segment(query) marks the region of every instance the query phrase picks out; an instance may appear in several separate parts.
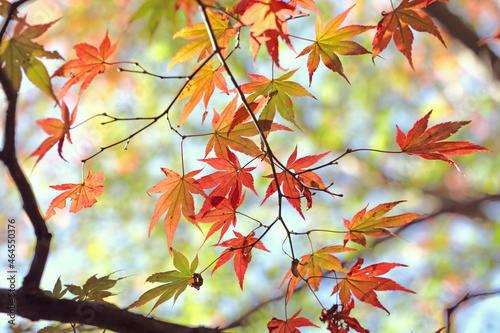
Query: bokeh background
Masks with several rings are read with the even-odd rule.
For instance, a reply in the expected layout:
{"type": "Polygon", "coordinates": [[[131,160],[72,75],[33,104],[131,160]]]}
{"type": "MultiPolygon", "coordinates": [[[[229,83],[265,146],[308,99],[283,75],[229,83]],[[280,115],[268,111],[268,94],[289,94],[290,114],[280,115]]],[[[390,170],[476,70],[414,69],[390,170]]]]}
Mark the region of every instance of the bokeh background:
{"type": "MultiPolygon", "coordinates": [[[[416,33],[413,48],[414,72],[392,43],[373,64],[370,55],[341,58],[349,83],[320,64],[309,88],[305,56],[299,59],[284,43],[279,50],[282,68],[299,69],[293,77],[317,98],[293,98],[299,130],[270,134],[270,144],[283,162],[298,146],[298,157],[332,151],[323,161],[335,158],[349,148],[396,150],[396,124],[405,132],[432,108],[431,125],[446,121],[473,120],[453,138],[485,145],[493,152],[455,158],[463,174],[442,161],[428,161],[418,157],[364,152],[348,155],[336,165],[318,171],[326,182],[335,182],[331,191],[345,195],[332,200],[329,196],[315,195],[313,208],[305,212],[306,222],[286,204],[284,217],[290,229],[299,232],[315,228],[343,229],[342,216],[348,219],[369,203],[371,207],[386,202],[408,200],[394,209],[394,214],[409,212],[435,214],[365,252],[341,256],[352,266],[354,256],[363,255],[366,265],[385,261],[405,264],[410,267],[393,269],[387,276],[418,294],[379,292],[379,299],[392,315],[358,302],[352,313],[371,332],[434,332],[444,325],[444,310],[466,293],[500,289],[500,181],[499,174],[500,78],[490,64],[499,64],[500,42],[492,41],[480,50],[465,46],[465,38],[449,34],[446,18],[435,22],[445,38],[447,49],[430,34],[416,33]]],[[[60,209],[47,223],[54,237],[42,287],[51,290],[59,276],[64,284],[82,285],[91,275],[122,277],[108,300],[124,308],[154,285],[143,283],[153,273],[173,269],[161,220],[148,239],[148,228],[159,195],[148,196],[145,192],[163,178],[161,166],[181,172],[180,137],[170,130],[167,121],[161,121],[132,140],[125,151],[122,145],[109,149],[88,162],[94,171],[106,174],[106,188],[95,206],[75,214],[60,209]]],[[[136,61],[153,74],[166,75],[166,68],[177,50],[188,42],[184,38],[172,39],[173,34],[188,23],[184,10],[174,11],[174,1],[73,1],[37,0],[22,8],[31,25],[61,19],[37,41],[48,50],[57,50],[67,61],[76,57],[71,47],[82,42],[98,46],[107,31],[113,43],[119,39],[119,46],[111,61],[136,61]],[[140,6],[150,6],[150,10],[138,12],[140,6]]],[[[171,300],[152,312],[154,317],[187,325],[224,326],[240,319],[244,326],[230,330],[236,332],[264,332],[271,317],[284,318],[284,298],[265,303],[284,294],[278,287],[290,266],[284,231],[275,227],[262,242],[272,253],[255,250],[241,291],[231,262],[210,275],[210,268],[203,275],[205,282],[200,291],[189,288],[173,305],[171,300]]],[[[20,95],[17,128],[18,156],[36,194],[41,210],[45,212],[53,198],[60,193],[48,185],[81,182],[81,161],[103,147],[126,137],[144,123],[134,121],[100,125],[106,118],[96,118],[71,131],[73,145],[65,143],[63,153],[68,162],[61,160],[54,147],[33,170],[35,158],[27,158],[47,136],[35,123],[36,119],[61,116],[51,101],[24,77],[20,95]]],[[[112,65],[83,94],[76,123],[102,112],[119,117],[146,117],[161,114],[183,83],[179,81],[117,71],[112,65]]],[[[34,245],[34,234],[20,204],[20,198],[4,168],[0,193],[0,223],[5,231],[7,220],[14,218],[17,226],[19,278],[28,271],[34,245]]],[[[452,0],[447,7],[471,31],[481,38],[494,35],[500,26],[500,4],[494,0],[452,0]]],[[[495,296],[464,303],[453,318],[454,332],[500,332],[500,297],[495,296]]],[[[377,25],[382,11],[391,11],[391,1],[324,1],[317,1],[325,23],[357,2],[344,24],[377,25]]],[[[194,226],[182,219],[173,246],[192,260],[198,252],[201,268],[207,267],[223,250],[213,246],[216,235],[199,250],[204,237],[194,226]]],[[[264,46],[254,62],[248,51],[248,29],[242,32],[241,47],[228,62],[242,84],[249,82],[246,72],[271,76],[271,64],[264,46]]],[[[249,191],[242,211],[269,225],[277,215],[276,195],[260,206],[270,179],[261,177],[270,172],[261,164],[254,175],[259,198],[249,191]]],[[[230,99],[217,91],[210,104],[206,123],[199,127],[205,108],[200,103],[181,130],[183,134],[209,133],[213,107],[220,113],[230,99]]],[[[320,306],[308,289],[296,292],[288,306],[289,317],[302,307],[301,315],[319,325],[320,306]]],[[[186,171],[204,168],[202,175],[213,171],[198,159],[203,158],[207,137],[188,138],[183,145],[186,171]]],[[[289,22],[290,34],[314,39],[315,14],[289,22]]],[[[342,235],[311,233],[314,249],[342,242],[342,235]]],[[[330,295],[335,280],[325,279],[317,295],[327,308],[339,300],[330,295]]],[[[296,255],[310,254],[309,241],[304,235],[293,238],[296,255]]],[[[195,64],[191,61],[175,66],[167,75],[188,75],[195,64]]],[[[239,216],[236,230],[244,234],[255,228],[256,223],[239,216]]],[[[51,322],[25,323],[17,329],[35,332],[51,322]]],[[[370,49],[373,31],[353,39],[370,49]]],[[[170,112],[176,124],[185,101],[180,101],[170,112]]],[[[70,106],[76,103],[78,90],[73,88],[66,100],[70,106]]],[[[51,74],[64,62],[44,61],[51,74]]],[[[299,52],[309,43],[292,38],[295,49],[299,52]]],[[[58,78],[52,80],[57,93],[66,80],[58,78]]],[[[152,303],[133,311],[149,312],[152,303]]],[[[241,154],[237,155],[243,163],[249,158],[241,154]]],[[[200,22],[200,15],[194,14],[193,22],[200,22]]],[[[303,332],[322,331],[304,327],[303,332]]],[[[9,330],[2,320],[1,330],[9,330]]],[[[201,196],[195,206],[201,208],[201,196]]],[[[280,123],[293,127],[278,117],[280,123]]]]}

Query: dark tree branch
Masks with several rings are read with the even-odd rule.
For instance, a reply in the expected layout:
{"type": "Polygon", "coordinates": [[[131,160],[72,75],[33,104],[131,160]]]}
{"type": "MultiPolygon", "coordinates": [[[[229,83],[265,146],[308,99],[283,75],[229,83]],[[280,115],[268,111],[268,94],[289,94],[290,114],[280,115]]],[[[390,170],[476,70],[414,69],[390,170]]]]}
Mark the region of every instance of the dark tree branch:
{"type": "MultiPolygon", "coordinates": [[[[51,320],[67,323],[79,323],[125,333],[145,332],[180,333],[210,333],[221,332],[216,328],[206,328],[202,327],[194,328],[153,319],[121,309],[109,303],[104,303],[58,299],[45,295],[40,289],[40,283],[47,260],[50,248],[51,235],[48,230],[32,189],[27,178],[20,167],[16,153],[15,132],[18,94],[3,68],[0,68],[0,83],[6,96],[7,106],[5,113],[4,145],[0,153],[0,159],[6,167],[15,184],[23,202],[23,207],[31,222],[36,236],[36,246],[31,266],[23,281],[22,287],[17,290],[11,289],[0,289],[0,313],[4,313],[21,316],[34,321],[42,319],[51,320]]],[[[17,2],[18,6],[27,0],[17,2]]]]}
{"type": "Polygon", "coordinates": [[[22,5],[31,0],[20,0],[10,5],[10,7],[3,25],[0,31],[0,41],[2,40],[8,26],[10,22],[16,13],[18,8],[22,5]]]}
{"type": "Polygon", "coordinates": [[[26,292],[36,292],[39,288],[40,283],[49,252],[51,236],[46,226],[44,219],[41,214],[32,188],[22,170],[17,159],[15,147],[15,133],[16,117],[17,99],[18,95],[7,75],[4,70],[0,68],[0,81],[6,96],[8,103],[6,114],[4,138],[4,146],[0,158],[7,168],[22,198],[23,207],[33,226],[37,240],[36,243],[34,257],[29,271],[25,277],[23,283],[26,292]]]}
{"type": "Polygon", "coordinates": [[[497,290],[485,291],[470,294],[469,292],[466,293],[459,299],[454,303],[446,308],[445,314],[446,316],[445,321],[446,319],[446,332],[449,333],[451,332],[451,317],[455,311],[465,303],[474,298],[483,297],[494,296],[500,294],[500,289],[497,290]]]}
{"type": "MultiPolygon", "coordinates": [[[[165,322],[150,318],[121,309],[110,303],[102,302],[77,301],[65,299],[59,299],[46,295],[40,290],[34,294],[25,292],[21,287],[16,293],[16,297],[15,310],[16,314],[34,321],[42,319],[67,323],[77,323],[99,327],[117,332],[128,333],[146,332],[151,333],[212,333],[221,332],[218,328],[191,327],[165,322]]],[[[10,302],[10,298],[8,294],[11,291],[7,289],[0,289],[0,311],[4,312],[9,309],[10,302]]]]}
{"type": "Polygon", "coordinates": [[[479,46],[478,43],[480,38],[473,29],[464,23],[463,19],[451,12],[446,4],[438,2],[435,2],[424,10],[439,22],[446,33],[460,42],[478,56],[485,64],[491,68],[493,75],[497,81],[500,81],[500,58],[486,45],[479,46]]]}

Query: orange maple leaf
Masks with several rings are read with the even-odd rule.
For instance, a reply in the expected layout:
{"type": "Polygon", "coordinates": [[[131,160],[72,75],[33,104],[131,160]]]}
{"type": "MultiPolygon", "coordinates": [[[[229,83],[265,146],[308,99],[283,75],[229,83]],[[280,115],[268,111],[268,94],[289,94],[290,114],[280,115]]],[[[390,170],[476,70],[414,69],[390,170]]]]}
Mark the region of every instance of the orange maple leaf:
{"type": "MultiPolygon", "coordinates": [[[[173,38],[181,37],[187,39],[195,39],[184,46],[176,53],[167,68],[167,72],[176,64],[186,61],[198,55],[197,62],[207,57],[212,52],[213,48],[205,23],[200,23],[183,28],[174,34],[173,38]]],[[[229,26],[230,23],[229,18],[208,10],[207,12],[210,24],[218,46],[221,50],[223,57],[227,54],[230,38],[236,35],[237,33],[235,29],[229,26]]]]}
{"type": "Polygon", "coordinates": [[[331,246],[325,247],[309,255],[302,256],[300,262],[291,264],[296,266],[289,270],[282,282],[280,287],[284,284],[287,279],[291,277],[288,289],[287,303],[289,301],[294,291],[294,289],[301,280],[306,280],[313,289],[315,291],[317,291],[322,279],[322,268],[330,271],[347,272],[338,258],[330,254],[333,253],[338,253],[348,251],[355,251],[355,249],[339,245],[331,246]]]}
{"type": "Polygon", "coordinates": [[[285,15],[290,16],[304,14],[298,10],[292,4],[277,0],[243,0],[234,6],[233,13],[241,13],[240,21],[233,27],[236,28],[243,26],[251,26],[250,48],[254,58],[255,59],[262,43],[266,42],[269,54],[274,62],[279,66],[278,37],[282,38],[293,51],[293,47],[289,38],[287,22],[285,15]]]}
{"type": "Polygon", "coordinates": [[[412,293],[414,292],[403,287],[392,280],[386,278],[376,277],[386,273],[394,268],[399,266],[403,267],[407,267],[406,265],[394,263],[379,263],[368,266],[360,270],[360,268],[364,262],[363,258],[358,258],[357,263],[352,267],[350,271],[334,288],[332,295],[337,292],[339,292],[339,298],[343,306],[348,306],[353,298],[352,298],[351,294],[358,299],[373,306],[385,310],[388,314],[389,312],[379,301],[375,292],[375,291],[396,290],[412,293]]]}
{"type": "Polygon", "coordinates": [[[445,47],[447,47],[439,31],[430,16],[424,12],[416,9],[424,8],[432,3],[437,1],[448,2],[448,0],[403,0],[397,8],[392,11],[387,13],[383,12],[383,19],[377,24],[377,32],[373,41],[372,60],[381,52],[386,48],[392,37],[398,50],[407,58],[410,65],[414,70],[411,54],[413,39],[413,34],[410,29],[410,27],[417,31],[430,33],[438,38],[445,47]]]}
{"type": "Polygon", "coordinates": [[[196,220],[200,223],[213,223],[208,232],[203,243],[217,231],[221,230],[218,242],[219,243],[231,225],[235,226],[237,221],[236,209],[241,205],[245,198],[245,193],[240,197],[237,191],[235,195],[231,196],[231,200],[227,198],[218,196],[206,198],[211,208],[203,210],[196,216],[196,220]]]}
{"type": "Polygon", "coordinates": [[[44,140],[42,143],[29,157],[35,156],[39,156],[34,166],[35,167],[48,151],[58,142],[58,152],[61,158],[66,161],[62,154],[62,149],[65,136],[69,142],[72,143],[69,130],[76,118],[77,112],[77,108],[76,106],[70,117],[67,105],[63,102],[61,106],[61,120],[54,118],[47,118],[36,121],[37,123],[50,137],[44,140]]]}
{"type": "Polygon", "coordinates": [[[153,228],[156,224],[161,216],[166,213],[164,224],[167,236],[168,247],[171,249],[174,235],[182,214],[187,220],[199,228],[195,218],[195,211],[193,198],[192,194],[199,194],[205,196],[204,192],[197,180],[193,178],[202,170],[196,170],[182,176],[173,171],[166,168],[161,168],[167,178],[159,182],[147,191],[147,193],[163,193],[158,200],[149,229],[148,235],[150,236],[153,228]]]}
{"type": "Polygon", "coordinates": [[[213,246],[220,246],[229,247],[222,254],[213,269],[212,274],[221,266],[230,260],[234,255],[234,266],[236,274],[238,278],[241,289],[243,289],[243,282],[245,273],[248,265],[251,260],[251,249],[256,248],[269,252],[258,238],[252,237],[256,234],[253,232],[247,236],[243,236],[239,232],[233,231],[236,237],[219,244],[213,246]]]}
{"type": "Polygon", "coordinates": [[[106,186],[102,185],[97,185],[105,180],[105,175],[101,172],[94,175],[92,174],[92,170],[89,166],[89,172],[87,177],[83,183],[79,184],[70,184],[54,185],[49,187],[58,190],[65,191],[54,199],[51,203],[46,213],[45,220],[46,221],[52,217],[55,213],[54,208],[58,208],[62,209],[66,207],[66,199],[71,199],[70,213],[75,213],[85,208],[92,207],[97,202],[96,198],[100,196],[106,186]]]}
{"type": "Polygon", "coordinates": [[[216,87],[225,93],[229,94],[227,87],[226,81],[222,73],[225,70],[224,67],[220,67],[214,70],[212,61],[211,59],[204,67],[200,69],[196,76],[191,80],[187,84],[177,99],[179,100],[191,97],[188,103],[184,106],[178,126],[181,126],[203,97],[204,104],[206,110],[208,106],[208,103],[213,94],[216,87]]]}
{"type": "Polygon", "coordinates": [[[317,16],[316,29],[316,41],[311,45],[306,47],[298,56],[299,57],[310,53],[307,64],[309,72],[309,79],[311,84],[313,75],[319,64],[320,57],[326,67],[340,75],[349,82],[344,73],[342,64],[337,54],[344,55],[359,55],[371,53],[359,44],[355,42],[347,40],[366,31],[375,28],[375,26],[369,26],[353,25],[340,28],[347,15],[354,6],[354,4],[344,12],[340,14],[329,22],[323,30],[323,25],[320,15],[317,16]]]}
{"type": "MultiPolygon", "coordinates": [[[[212,125],[214,132],[207,145],[205,152],[206,157],[213,149],[217,157],[229,160],[227,147],[253,157],[263,155],[258,146],[253,141],[248,138],[259,134],[255,124],[251,121],[240,123],[236,126],[232,127],[234,120],[233,115],[235,114],[237,103],[237,96],[228,105],[220,115],[214,110],[214,116],[212,121],[212,125]]],[[[279,124],[273,123],[270,131],[284,130],[291,131],[288,127],[279,124]]],[[[254,112],[258,111],[258,103],[254,112]]]]}
{"type": "Polygon", "coordinates": [[[416,155],[429,160],[442,160],[454,166],[459,172],[460,170],[456,163],[450,158],[444,155],[464,155],[479,152],[491,152],[490,150],[479,145],[468,142],[460,141],[442,141],[458,131],[462,126],[467,125],[471,121],[448,122],[439,124],[427,129],[429,118],[432,112],[432,109],[422,118],[416,122],[406,136],[397,126],[397,135],[396,140],[403,153],[410,155],[416,155]]]}
{"type": "Polygon", "coordinates": [[[296,318],[301,313],[301,309],[296,313],[292,317],[285,321],[273,317],[270,322],[268,322],[267,326],[270,333],[301,333],[296,327],[310,326],[317,327],[319,326],[315,325],[309,320],[303,317],[296,318]]]}
{"type": "MultiPolygon", "coordinates": [[[[175,10],[184,9],[188,22],[190,25],[192,21],[192,17],[195,15],[199,8],[199,5],[196,0],[176,0],[175,6],[175,10]]],[[[213,5],[215,1],[216,0],[203,0],[204,5],[213,5]]],[[[161,4],[164,5],[163,1],[161,4]]]]}
{"type": "Polygon", "coordinates": [[[404,225],[411,222],[415,219],[427,215],[423,214],[408,213],[400,215],[382,218],[382,216],[395,207],[395,206],[404,201],[398,201],[396,202],[380,204],[366,213],[368,205],[359,212],[349,221],[343,218],[344,226],[349,230],[344,239],[344,247],[349,240],[366,247],[366,241],[365,236],[376,237],[389,235],[393,233],[386,229],[404,225]]]}
{"type": "MultiPolygon", "coordinates": [[[[312,204],[311,194],[309,189],[305,188],[300,182],[307,186],[320,189],[326,189],[326,188],[320,177],[315,173],[311,171],[304,172],[308,168],[330,152],[328,152],[318,155],[307,156],[297,159],[297,146],[294,151],[290,156],[287,162],[286,168],[289,170],[293,169],[297,175],[298,181],[288,170],[277,174],[278,183],[282,188],[283,194],[291,205],[297,210],[302,218],[304,218],[301,208],[301,204],[300,197],[306,196],[308,208],[310,208],[312,204]]],[[[273,179],[270,184],[266,192],[266,196],[263,201],[262,204],[273,194],[277,191],[276,181],[273,179]]],[[[275,178],[273,175],[268,175],[267,178],[275,178]]]]}
{"type": "Polygon", "coordinates": [[[104,72],[106,68],[106,61],[116,50],[118,42],[112,45],[107,32],[103,40],[98,49],[95,47],[86,43],[76,44],[74,48],[79,59],[70,60],[55,72],[52,77],[57,76],[70,77],[61,90],[58,99],[61,100],[72,86],[83,81],[79,91],[79,97],[97,75],[104,72]]]}
{"type": "Polygon", "coordinates": [[[288,3],[292,6],[297,6],[297,5],[305,9],[316,12],[319,16],[320,14],[319,10],[318,10],[314,0],[292,0],[288,3]]]}

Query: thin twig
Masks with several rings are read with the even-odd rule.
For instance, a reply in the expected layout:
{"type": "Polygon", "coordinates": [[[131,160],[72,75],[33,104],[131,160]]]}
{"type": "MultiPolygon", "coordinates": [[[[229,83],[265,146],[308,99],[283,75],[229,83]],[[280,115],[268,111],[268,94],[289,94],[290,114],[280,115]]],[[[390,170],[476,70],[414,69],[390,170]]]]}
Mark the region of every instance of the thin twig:
{"type": "Polygon", "coordinates": [[[453,313],[466,302],[474,298],[482,297],[495,296],[500,294],[500,289],[495,290],[483,291],[473,293],[467,292],[460,298],[454,303],[446,308],[445,312],[446,316],[445,318],[446,324],[446,332],[451,333],[452,322],[451,321],[453,313]]]}

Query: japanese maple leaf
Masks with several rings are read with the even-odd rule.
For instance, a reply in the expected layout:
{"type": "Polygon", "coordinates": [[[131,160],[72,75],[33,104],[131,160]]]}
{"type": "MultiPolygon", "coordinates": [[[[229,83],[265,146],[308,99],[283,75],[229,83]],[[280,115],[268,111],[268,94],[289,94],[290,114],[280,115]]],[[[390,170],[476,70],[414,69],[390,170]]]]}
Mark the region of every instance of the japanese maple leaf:
{"type": "Polygon", "coordinates": [[[331,254],[334,253],[338,253],[348,251],[355,251],[356,249],[341,246],[338,245],[334,246],[325,247],[309,255],[302,256],[300,262],[293,263],[291,264],[296,266],[289,270],[282,282],[280,288],[291,276],[291,278],[288,288],[288,295],[287,302],[289,301],[294,291],[294,289],[301,280],[306,280],[313,289],[315,291],[317,291],[322,279],[322,268],[329,271],[348,272],[342,265],[339,259],[331,254]]]}
{"type": "Polygon", "coordinates": [[[50,137],[44,140],[42,143],[30,156],[39,156],[34,166],[35,167],[48,151],[58,142],[58,153],[61,158],[66,161],[62,154],[62,150],[65,137],[71,144],[70,129],[76,118],[77,112],[77,108],[76,106],[70,117],[69,111],[66,104],[63,102],[61,106],[61,120],[54,118],[47,118],[35,121],[50,137]]]}
{"type": "Polygon", "coordinates": [[[425,216],[425,214],[408,213],[400,215],[382,218],[388,211],[392,210],[395,206],[404,201],[398,201],[396,202],[380,204],[366,213],[368,205],[355,215],[351,221],[349,221],[343,218],[344,226],[349,230],[344,239],[344,247],[349,240],[366,247],[366,241],[365,236],[376,237],[385,236],[393,233],[386,229],[404,225],[420,217],[425,216]]]}
{"type": "Polygon", "coordinates": [[[216,264],[212,272],[212,274],[221,266],[234,257],[234,266],[236,274],[238,278],[241,289],[243,289],[244,276],[248,265],[251,260],[251,250],[255,248],[269,252],[258,238],[252,237],[256,234],[253,232],[247,236],[245,236],[235,231],[233,231],[236,237],[219,244],[213,246],[218,246],[229,247],[222,254],[216,264]]]}
{"type": "Polygon", "coordinates": [[[233,27],[236,28],[243,26],[251,26],[250,48],[255,59],[262,43],[266,42],[269,54],[274,62],[279,66],[278,37],[281,37],[293,51],[293,47],[289,38],[286,15],[289,16],[303,14],[292,5],[283,1],[275,0],[243,0],[235,6],[233,12],[242,11],[239,22],[233,27]]]}
{"type": "Polygon", "coordinates": [[[213,223],[209,230],[203,243],[216,232],[220,229],[220,236],[218,240],[219,243],[231,225],[235,226],[237,221],[236,209],[241,205],[245,198],[245,193],[240,197],[238,192],[235,192],[233,196],[231,196],[231,200],[224,197],[210,197],[206,199],[209,203],[209,207],[208,210],[202,211],[196,216],[196,220],[200,223],[213,223]]]}
{"type": "Polygon", "coordinates": [[[182,91],[178,98],[178,100],[191,97],[188,103],[184,106],[178,126],[178,127],[182,125],[186,119],[203,97],[204,104],[206,110],[210,99],[213,94],[216,87],[227,94],[229,94],[227,87],[226,81],[222,73],[225,70],[223,66],[214,70],[212,60],[210,60],[197,74],[193,79],[188,82],[186,86],[182,91]]]}
{"type": "MultiPolygon", "coordinates": [[[[176,64],[186,61],[198,55],[198,62],[208,56],[212,51],[213,47],[205,23],[199,23],[192,26],[185,27],[173,35],[173,38],[181,37],[187,39],[196,39],[183,47],[177,52],[167,68],[167,72],[176,64]]],[[[236,35],[237,33],[235,29],[230,27],[229,17],[225,17],[209,10],[207,12],[212,29],[215,36],[218,47],[221,48],[221,52],[224,57],[227,53],[230,40],[231,37],[236,35]]]]}
{"type": "Polygon", "coordinates": [[[350,317],[349,315],[351,311],[354,306],[354,299],[351,299],[351,302],[345,306],[341,306],[342,310],[338,311],[339,306],[335,303],[331,308],[327,310],[323,309],[321,315],[320,320],[328,324],[327,329],[332,333],[347,333],[351,328],[361,333],[369,333],[369,331],[363,328],[359,323],[356,318],[350,317]]]}
{"type": "Polygon", "coordinates": [[[80,184],[70,184],[54,185],[49,187],[58,190],[65,191],[54,199],[51,203],[46,213],[45,220],[46,221],[52,217],[55,213],[54,208],[58,208],[62,209],[66,207],[66,199],[71,199],[70,212],[75,213],[85,208],[92,207],[97,202],[96,198],[100,196],[106,186],[102,185],[97,185],[105,180],[104,173],[100,172],[95,175],[92,174],[92,169],[89,167],[88,177],[80,184]]]}
{"type": "Polygon", "coordinates": [[[320,15],[317,16],[316,27],[316,41],[311,45],[306,47],[298,56],[299,57],[310,53],[307,64],[309,72],[309,80],[311,85],[313,75],[318,67],[320,59],[321,58],[325,66],[334,72],[336,72],[349,82],[344,73],[342,64],[337,54],[344,55],[358,55],[371,53],[359,44],[348,40],[349,39],[371,29],[375,28],[375,26],[369,26],[353,25],[340,28],[347,15],[354,6],[354,5],[344,12],[340,14],[329,22],[324,29],[320,15]]]}
{"type": "MultiPolygon", "coordinates": [[[[238,194],[234,200],[239,201],[239,196],[242,192],[242,185],[250,189],[257,195],[254,186],[254,180],[252,175],[250,172],[255,169],[255,167],[247,168],[242,168],[236,155],[227,148],[227,152],[229,159],[219,158],[201,159],[200,161],[205,162],[217,170],[222,170],[203,177],[198,180],[203,189],[216,188],[210,193],[209,197],[224,197],[227,193],[231,198],[236,191],[238,194]]],[[[210,205],[204,205],[203,212],[205,207],[206,208],[210,209],[210,205]]]]}
{"type": "Polygon", "coordinates": [[[416,10],[423,8],[432,3],[437,1],[448,2],[448,0],[403,0],[397,8],[392,11],[387,13],[383,12],[383,19],[377,24],[377,32],[373,41],[372,60],[381,52],[385,49],[392,37],[397,48],[408,60],[410,66],[414,69],[411,55],[413,39],[413,34],[410,27],[419,32],[426,32],[436,36],[445,47],[447,47],[439,31],[430,16],[421,10],[416,10]]]}
{"type": "Polygon", "coordinates": [[[300,313],[302,309],[299,310],[299,311],[286,321],[273,317],[270,322],[268,322],[267,326],[270,333],[301,333],[296,327],[301,327],[308,326],[319,327],[315,325],[309,320],[303,317],[296,318],[300,313]]]}
{"type": "Polygon", "coordinates": [[[199,261],[197,255],[190,265],[189,262],[183,254],[171,248],[173,255],[173,261],[174,265],[177,270],[173,270],[154,274],[148,277],[146,281],[151,283],[160,282],[165,284],[163,284],[147,291],[140,296],[138,300],[129,305],[127,309],[141,306],[160,296],[151,310],[150,313],[161,304],[174,297],[174,304],[177,299],[185,290],[189,285],[199,289],[199,286],[194,285],[194,279],[195,274],[199,261]]]}
{"type": "Polygon", "coordinates": [[[458,131],[462,126],[467,125],[471,121],[448,122],[439,124],[427,129],[429,118],[432,112],[432,109],[424,117],[417,121],[411,130],[405,135],[397,126],[397,136],[396,140],[403,153],[410,155],[416,155],[429,160],[442,160],[454,166],[459,171],[461,171],[453,160],[445,155],[464,155],[479,152],[491,152],[490,150],[478,145],[472,143],[461,141],[442,141],[458,131]]]}
{"type": "MultiPolygon", "coordinates": [[[[198,11],[199,7],[199,5],[196,0],[176,0],[175,8],[176,10],[183,9],[184,9],[189,24],[191,24],[192,18],[194,14],[198,11]]],[[[203,4],[206,5],[213,5],[215,2],[215,0],[203,0],[203,4]]],[[[165,2],[161,2],[162,5],[165,6],[165,2]]]]}
{"type": "MultiPolygon", "coordinates": [[[[229,156],[227,152],[227,147],[253,157],[262,155],[260,148],[251,140],[247,137],[252,137],[259,134],[255,124],[251,121],[239,124],[232,128],[233,116],[236,110],[237,102],[237,97],[228,104],[220,116],[214,109],[214,116],[212,122],[214,132],[207,145],[205,152],[206,157],[213,149],[217,157],[229,160],[229,156]]],[[[283,130],[292,131],[287,127],[279,124],[273,123],[271,127],[271,131],[283,130]]]]}
{"type": "Polygon", "coordinates": [[[308,96],[317,99],[303,87],[297,83],[289,80],[298,69],[288,72],[276,79],[271,80],[262,75],[246,74],[256,81],[254,82],[243,84],[240,88],[244,94],[252,94],[246,99],[250,102],[254,102],[259,96],[270,96],[266,106],[266,111],[262,112],[268,114],[259,118],[260,121],[267,123],[267,128],[269,128],[273,121],[276,108],[284,119],[291,122],[298,127],[295,121],[295,117],[294,113],[293,104],[290,96],[298,97],[308,96]]]}
{"type": "MultiPolygon", "coordinates": [[[[312,204],[310,190],[304,187],[300,182],[309,187],[320,189],[326,189],[326,188],[320,177],[315,173],[311,171],[304,172],[311,166],[316,163],[329,152],[318,155],[307,156],[297,159],[297,146],[294,151],[290,156],[287,162],[286,168],[289,170],[295,170],[298,180],[287,170],[277,174],[278,183],[282,188],[283,195],[287,198],[288,202],[298,211],[302,218],[304,218],[301,208],[301,204],[300,200],[301,196],[305,196],[308,203],[308,208],[310,208],[312,204]]],[[[266,196],[263,201],[262,204],[273,194],[277,191],[276,182],[273,175],[268,175],[267,178],[273,178],[266,192],[266,196]]]]}
{"type": "Polygon", "coordinates": [[[339,298],[343,306],[348,306],[353,298],[353,296],[360,300],[373,306],[385,310],[389,315],[389,311],[379,302],[375,291],[396,290],[412,293],[414,292],[403,287],[390,279],[378,277],[380,275],[384,274],[398,266],[407,267],[406,265],[394,263],[380,263],[371,265],[361,269],[360,268],[364,262],[363,258],[358,258],[357,262],[351,269],[344,279],[341,280],[334,288],[332,295],[337,292],[339,292],[339,298]]]}
{"type": "Polygon", "coordinates": [[[319,16],[320,14],[314,0],[291,0],[289,3],[290,5],[295,7],[297,5],[305,9],[316,12],[319,16]]]}
{"type": "Polygon", "coordinates": [[[71,60],[59,68],[53,75],[54,76],[70,77],[61,90],[57,99],[61,100],[66,95],[68,91],[73,85],[83,82],[79,91],[79,97],[82,93],[87,88],[97,75],[103,73],[106,68],[106,61],[116,50],[118,42],[112,45],[108,36],[107,32],[98,49],[95,47],[86,43],[81,43],[74,46],[78,59],[71,60]]]}
{"type": "Polygon", "coordinates": [[[22,76],[21,67],[30,81],[37,87],[45,93],[55,99],[50,78],[46,68],[38,58],[57,59],[63,59],[57,51],[45,51],[43,46],[34,42],[33,39],[39,37],[49,29],[57,20],[45,24],[33,25],[26,24],[26,18],[20,18],[15,26],[12,38],[7,40],[2,41],[0,52],[0,62],[3,68],[13,85],[15,90],[18,91],[20,87],[22,76]]]}
{"type": "Polygon", "coordinates": [[[198,194],[206,196],[200,184],[193,177],[197,175],[201,170],[192,171],[182,176],[173,171],[166,168],[160,168],[166,175],[167,179],[162,180],[156,185],[149,189],[146,193],[163,193],[158,200],[149,229],[149,235],[161,216],[166,213],[164,224],[167,236],[168,247],[171,248],[174,235],[182,214],[187,220],[199,228],[195,219],[195,213],[194,202],[192,194],[198,194]]]}

